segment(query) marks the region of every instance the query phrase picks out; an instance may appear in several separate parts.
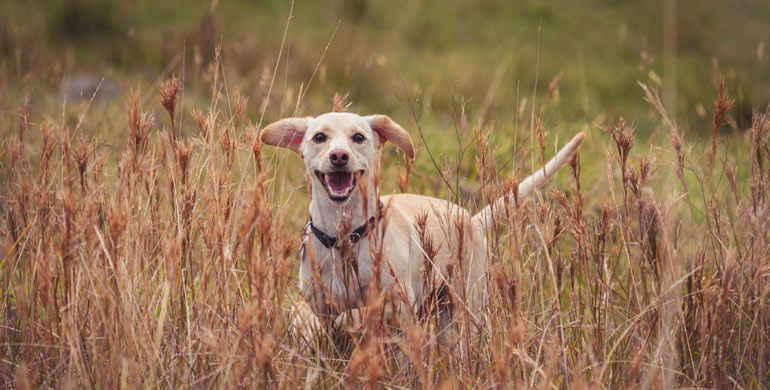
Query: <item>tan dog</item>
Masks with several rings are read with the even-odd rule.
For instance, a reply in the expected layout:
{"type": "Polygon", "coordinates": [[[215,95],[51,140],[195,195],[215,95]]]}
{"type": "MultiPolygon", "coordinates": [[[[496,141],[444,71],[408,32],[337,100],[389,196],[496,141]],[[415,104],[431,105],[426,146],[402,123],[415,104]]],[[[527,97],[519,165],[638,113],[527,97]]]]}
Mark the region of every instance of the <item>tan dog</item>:
{"type": "MultiPolygon", "coordinates": [[[[291,149],[303,158],[312,184],[307,249],[302,257],[299,274],[300,288],[305,298],[296,309],[293,326],[300,335],[311,336],[320,326],[319,316],[360,319],[368,286],[374,281],[384,291],[392,291],[401,312],[416,313],[439,291],[440,299],[450,299],[457,307],[452,314],[446,310],[439,313],[439,327],[445,333],[462,315],[476,323],[488,298],[486,229],[491,226],[494,215],[504,210],[506,199],[502,198],[473,216],[461,207],[445,200],[412,194],[399,194],[380,197],[375,181],[375,169],[383,143],[390,141],[412,159],[415,154],[410,136],[403,128],[384,115],[361,116],[350,113],[330,113],[315,117],[283,119],[264,128],[260,139],[266,144],[291,149]],[[380,239],[382,243],[381,251],[382,269],[378,276],[372,259],[380,239]],[[423,246],[426,236],[436,244],[431,259],[423,246]],[[380,205],[387,211],[377,224],[380,205]],[[421,219],[423,228],[417,232],[421,219]],[[426,264],[433,267],[429,270],[424,269],[426,264]]],[[[566,145],[545,167],[519,184],[517,197],[524,199],[570,160],[583,140],[582,132],[566,145]]]]}

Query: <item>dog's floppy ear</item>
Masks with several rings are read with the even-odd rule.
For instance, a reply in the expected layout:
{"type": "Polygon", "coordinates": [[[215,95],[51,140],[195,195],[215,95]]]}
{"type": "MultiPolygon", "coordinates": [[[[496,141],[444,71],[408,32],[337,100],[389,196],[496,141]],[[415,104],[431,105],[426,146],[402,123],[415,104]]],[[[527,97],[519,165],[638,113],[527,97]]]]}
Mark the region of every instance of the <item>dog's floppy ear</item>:
{"type": "Polygon", "coordinates": [[[409,159],[413,159],[415,155],[414,147],[409,133],[387,116],[385,115],[371,115],[366,117],[372,129],[378,136],[381,142],[389,141],[404,152],[409,159]]]}
{"type": "Polygon", "coordinates": [[[287,148],[301,155],[299,148],[305,135],[310,117],[304,118],[287,118],[271,124],[264,128],[260,134],[260,140],[264,143],[273,146],[287,148]]]}

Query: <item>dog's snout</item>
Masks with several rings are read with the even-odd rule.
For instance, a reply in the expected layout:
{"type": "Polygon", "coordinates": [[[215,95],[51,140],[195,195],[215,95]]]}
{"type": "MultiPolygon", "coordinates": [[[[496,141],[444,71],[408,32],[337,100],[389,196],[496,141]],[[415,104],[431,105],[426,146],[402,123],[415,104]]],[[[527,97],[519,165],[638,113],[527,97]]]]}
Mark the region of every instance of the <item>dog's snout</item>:
{"type": "Polygon", "coordinates": [[[337,149],[332,151],[329,155],[329,159],[332,164],[336,166],[343,166],[347,164],[349,160],[349,155],[347,151],[341,149],[337,149]]]}

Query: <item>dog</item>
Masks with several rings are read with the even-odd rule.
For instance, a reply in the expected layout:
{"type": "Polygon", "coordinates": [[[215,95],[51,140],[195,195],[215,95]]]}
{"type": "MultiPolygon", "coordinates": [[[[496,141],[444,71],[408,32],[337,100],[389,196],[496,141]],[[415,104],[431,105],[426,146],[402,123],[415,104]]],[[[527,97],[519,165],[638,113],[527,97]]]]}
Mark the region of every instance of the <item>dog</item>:
{"type": "MultiPolygon", "coordinates": [[[[361,321],[367,316],[366,295],[370,286],[376,286],[382,291],[391,291],[394,303],[386,306],[389,319],[394,313],[414,315],[431,299],[450,300],[456,305],[456,310],[440,310],[437,317],[438,330],[449,341],[456,332],[451,325],[466,320],[478,325],[489,296],[486,232],[505,209],[506,203],[513,202],[514,192],[506,194],[474,215],[461,207],[446,200],[413,194],[380,195],[376,180],[380,154],[386,142],[392,143],[410,159],[415,159],[415,150],[409,132],[385,115],[361,116],[353,113],[333,112],[314,117],[284,119],[266,126],[259,135],[263,144],[290,149],[303,159],[310,182],[311,201],[309,211],[310,217],[300,255],[299,286],[303,298],[294,309],[292,328],[305,341],[318,334],[324,318],[330,318],[353,329],[361,329],[361,321]],[[435,244],[430,257],[424,246],[426,236],[435,244]]],[[[541,169],[519,184],[516,196],[521,201],[541,186],[573,157],[585,136],[580,132],[541,169]]]]}

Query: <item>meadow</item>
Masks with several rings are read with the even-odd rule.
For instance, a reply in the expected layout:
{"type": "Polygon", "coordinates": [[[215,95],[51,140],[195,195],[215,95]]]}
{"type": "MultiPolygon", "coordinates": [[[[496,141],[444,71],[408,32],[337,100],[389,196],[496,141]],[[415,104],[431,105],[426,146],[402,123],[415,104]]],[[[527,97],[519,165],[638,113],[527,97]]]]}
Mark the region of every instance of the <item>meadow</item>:
{"type": "MultiPolygon", "coordinates": [[[[309,4],[274,1],[189,3],[60,0],[5,4],[0,21],[0,248],[0,386],[7,388],[558,388],[712,388],[767,389],[770,382],[770,143],[770,71],[764,49],[770,34],[770,6],[758,0],[726,5],[715,0],[630,4],[615,2],[442,2],[429,0],[391,4],[354,0],[309,4]],[[312,352],[289,331],[291,305],[298,300],[296,255],[307,219],[308,183],[301,160],[289,152],[260,144],[257,134],[267,123],[289,116],[322,114],[331,110],[387,114],[410,132],[418,153],[412,162],[391,146],[383,150],[379,181],[382,193],[411,192],[449,199],[475,212],[539,168],[578,131],[588,134],[578,157],[533,198],[509,204],[507,214],[489,234],[490,300],[479,328],[463,334],[449,349],[436,344],[435,319],[428,315],[394,330],[373,314],[362,336],[319,337],[312,352]]],[[[399,293],[373,289],[367,302],[388,305],[399,293]]],[[[428,259],[435,243],[421,236],[428,259]]]]}

